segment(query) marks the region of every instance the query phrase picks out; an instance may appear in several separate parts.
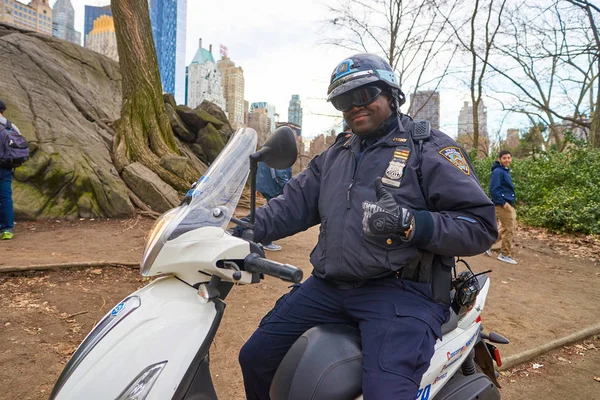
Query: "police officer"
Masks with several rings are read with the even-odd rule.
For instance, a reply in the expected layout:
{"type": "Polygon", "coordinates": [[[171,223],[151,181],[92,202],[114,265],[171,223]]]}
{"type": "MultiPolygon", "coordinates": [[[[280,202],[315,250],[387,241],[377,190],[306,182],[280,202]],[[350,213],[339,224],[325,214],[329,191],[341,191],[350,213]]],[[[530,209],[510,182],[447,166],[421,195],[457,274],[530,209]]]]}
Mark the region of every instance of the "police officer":
{"type": "Polygon", "coordinates": [[[256,211],[255,241],[267,242],[289,236],[320,223],[318,243],[311,254],[312,276],[282,297],[260,323],[258,328],[239,352],[247,399],[269,399],[269,387],[278,366],[287,351],[297,338],[313,326],[328,323],[350,324],[358,327],[361,333],[363,360],[363,395],[365,399],[415,399],[422,376],[428,368],[436,340],[442,337],[441,326],[449,316],[450,271],[455,255],[473,255],[482,253],[496,240],[497,232],[494,206],[482,190],[464,150],[448,136],[437,130],[422,129],[398,110],[405,100],[392,69],[384,59],[372,54],[357,54],[341,62],[332,72],[327,98],[344,116],[353,133],[342,133],[330,148],[312,160],[307,168],[285,186],[283,194],[256,211]]]}

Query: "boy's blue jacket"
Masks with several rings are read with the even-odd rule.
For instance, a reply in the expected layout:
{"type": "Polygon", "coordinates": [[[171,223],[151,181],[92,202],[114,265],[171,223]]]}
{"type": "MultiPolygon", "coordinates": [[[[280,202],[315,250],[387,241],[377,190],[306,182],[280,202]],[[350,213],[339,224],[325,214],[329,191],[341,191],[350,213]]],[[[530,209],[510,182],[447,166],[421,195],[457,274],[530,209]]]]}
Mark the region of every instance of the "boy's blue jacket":
{"type": "Polygon", "coordinates": [[[510,169],[503,166],[496,160],[492,166],[492,171],[489,190],[493,202],[496,205],[504,206],[507,201],[510,205],[514,205],[516,198],[514,187],[510,173],[510,169]]]}

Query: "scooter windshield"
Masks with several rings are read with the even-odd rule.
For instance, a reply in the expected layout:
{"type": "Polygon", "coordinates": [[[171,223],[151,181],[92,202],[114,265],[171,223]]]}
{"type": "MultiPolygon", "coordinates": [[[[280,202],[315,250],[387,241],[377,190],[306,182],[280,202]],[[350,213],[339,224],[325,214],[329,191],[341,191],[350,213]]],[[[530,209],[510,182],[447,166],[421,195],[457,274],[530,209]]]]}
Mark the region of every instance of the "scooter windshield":
{"type": "Polygon", "coordinates": [[[227,227],[238,203],[249,175],[250,164],[249,155],[256,151],[257,137],[255,130],[248,128],[242,128],[237,131],[206,172],[197,182],[193,188],[186,195],[192,198],[187,206],[183,206],[165,230],[167,241],[172,240],[192,230],[206,226],[219,227],[223,229],[222,234],[227,227]]]}

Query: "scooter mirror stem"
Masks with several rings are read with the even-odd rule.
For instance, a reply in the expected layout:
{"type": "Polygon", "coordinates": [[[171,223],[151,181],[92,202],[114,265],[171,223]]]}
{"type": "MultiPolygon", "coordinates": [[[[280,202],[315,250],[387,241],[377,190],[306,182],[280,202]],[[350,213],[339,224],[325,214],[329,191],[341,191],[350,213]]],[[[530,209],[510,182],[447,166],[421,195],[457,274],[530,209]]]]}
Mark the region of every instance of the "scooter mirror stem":
{"type": "Polygon", "coordinates": [[[251,191],[250,206],[250,222],[253,226],[255,222],[256,195],[256,186],[257,170],[258,162],[250,157],[250,187],[251,191]]]}

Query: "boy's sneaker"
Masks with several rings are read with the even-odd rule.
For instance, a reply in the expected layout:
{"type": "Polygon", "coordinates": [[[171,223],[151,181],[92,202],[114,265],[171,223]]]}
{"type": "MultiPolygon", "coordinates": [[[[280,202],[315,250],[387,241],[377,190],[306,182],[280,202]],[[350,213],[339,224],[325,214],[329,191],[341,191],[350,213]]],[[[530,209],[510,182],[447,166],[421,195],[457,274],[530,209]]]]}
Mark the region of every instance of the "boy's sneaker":
{"type": "Polygon", "coordinates": [[[3,231],[0,239],[3,240],[10,240],[12,239],[14,235],[13,232],[9,231],[3,231]]]}
{"type": "Polygon", "coordinates": [[[489,249],[485,251],[485,254],[490,257],[494,257],[493,256],[491,249],[489,249]]]}
{"type": "Polygon", "coordinates": [[[518,264],[516,260],[515,260],[509,256],[504,256],[501,252],[498,256],[498,260],[515,265],[518,264]]]}
{"type": "Polygon", "coordinates": [[[263,245],[263,247],[265,250],[272,251],[279,251],[283,248],[282,247],[273,243],[268,243],[270,244],[263,245]]]}

